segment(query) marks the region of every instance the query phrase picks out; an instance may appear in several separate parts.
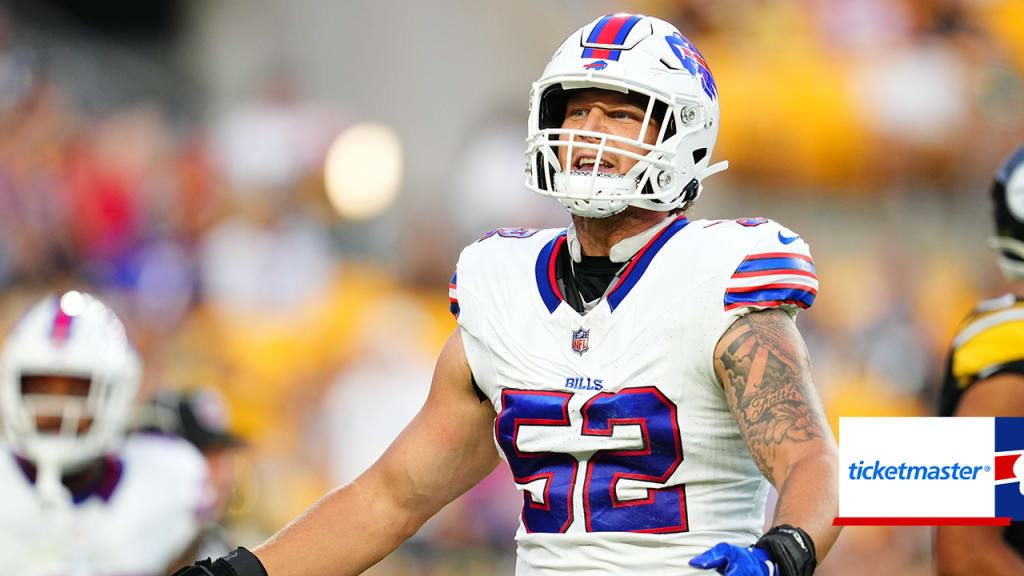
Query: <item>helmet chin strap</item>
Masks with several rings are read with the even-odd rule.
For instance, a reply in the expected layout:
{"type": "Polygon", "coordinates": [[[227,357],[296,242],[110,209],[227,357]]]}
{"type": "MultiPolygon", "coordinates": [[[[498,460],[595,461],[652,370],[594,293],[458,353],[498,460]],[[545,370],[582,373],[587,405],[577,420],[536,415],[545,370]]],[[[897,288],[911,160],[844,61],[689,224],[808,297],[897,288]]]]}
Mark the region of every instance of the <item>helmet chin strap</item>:
{"type": "Polygon", "coordinates": [[[987,239],[987,247],[1001,251],[998,259],[998,263],[1003,274],[1006,279],[1012,281],[1020,280],[1024,279],[1024,242],[1013,238],[998,236],[994,236],[987,239]],[[1006,252],[1022,259],[1022,262],[1006,256],[1006,252]]]}
{"type": "Polygon", "coordinates": [[[559,199],[563,206],[574,215],[590,218],[604,218],[617,214],[626,208],[628,204],[616,196],[631,194],[635,189],[635,184],[628,174],[595,174],[590,172],[578,174],[571,172],[560,171],[555,174],[555,188],[560,192],[567,194],[570,198],[559,199]]]}
{"type": "MultiPolygon", "coordinates": [[[[606,218],[621,212],[633,203],[616,198],[622,196],[635,194],[638,182],[642,173],[650,168],[638,163],[625,174],[604,174],[591,171],[557,171],[554,177],[555,189],[571,197],[559,199],[563,206],[574,215],[589,218],[606,218]]],[[[701,170],[698,179],[699,183],[710,176],[726,170],[729,165],[729,161],[720,161],[701,170]]]]}

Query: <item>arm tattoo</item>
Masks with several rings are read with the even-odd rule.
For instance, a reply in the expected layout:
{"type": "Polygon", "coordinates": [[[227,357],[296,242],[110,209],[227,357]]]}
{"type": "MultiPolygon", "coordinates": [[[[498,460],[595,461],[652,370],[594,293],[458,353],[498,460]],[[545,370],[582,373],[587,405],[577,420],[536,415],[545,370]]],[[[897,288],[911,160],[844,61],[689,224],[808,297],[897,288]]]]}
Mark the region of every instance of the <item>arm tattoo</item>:
{"type": "Polygon", "coordinates": [[[812,382],[806,349],[792,321],[783,310],[748,313],[736,321],[724,334],[716,349],[715,370],[724,388],[727,400],[756,463],[763,474],[774,483],[777,477],[774,466],[779,449],[784,443],[810,441],[824,436],[825,419],[812,382]]]}

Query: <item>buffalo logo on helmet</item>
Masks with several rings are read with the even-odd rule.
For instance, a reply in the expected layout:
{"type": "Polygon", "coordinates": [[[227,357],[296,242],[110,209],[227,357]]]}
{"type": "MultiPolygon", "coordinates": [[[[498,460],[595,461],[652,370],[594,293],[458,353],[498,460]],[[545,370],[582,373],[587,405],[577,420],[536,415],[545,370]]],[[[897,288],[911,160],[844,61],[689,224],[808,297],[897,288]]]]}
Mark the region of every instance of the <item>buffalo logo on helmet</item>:
{"type": "Polygon", "coordinates": [[[598,61],[591,62],[583,66],[584,69],[593,70],[601,70],[605,69],[608,65],[606,61],[602,60],[596,60],[598,61]]]}
{"type": "Polygon", "coordinates": [[[686,38],[677,32],[665,37],[670,48],[683,66],[691,75],[701,78],[702,87],[707,96],[713,100],[717,99],[717,87],[706,61],[694,45],[686,38]]]}

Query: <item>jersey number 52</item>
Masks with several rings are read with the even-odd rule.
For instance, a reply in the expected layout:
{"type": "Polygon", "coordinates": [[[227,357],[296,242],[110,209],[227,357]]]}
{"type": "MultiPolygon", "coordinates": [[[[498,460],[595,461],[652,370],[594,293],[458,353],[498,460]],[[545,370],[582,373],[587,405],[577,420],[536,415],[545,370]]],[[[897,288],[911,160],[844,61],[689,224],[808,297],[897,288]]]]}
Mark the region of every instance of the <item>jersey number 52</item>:
{"type": "Polygon", "coordinates": [[[675,405],[653,386],[596,394],[579,409],[583,420],[578,435],[585,437],[612,437],[615,426],[639,426],[641,444],[640,448],[596,450],[584,463],[569,453],[550,451],[521,451],[518,441],[522,427],[570,427],[569,404],[572,394],[558,391],[503,390],[502,409],[495,422],[496,437],[518,484],[543,483],[543,499],[524,491],[523,524],[528,532],[564,533],[574,521],[573,497],[581,498],[586,531],[591,532],[631,532],[664,533],[687,531],[685,492],[683,485],[659,489],[647,489],[645,497],[626,500],[618,497],[617,486],[624,479],[664,484],[682,462],[683,456],[675,405]],[[580,465],[586,465],[579,496],[575,488],[580,465]]]}

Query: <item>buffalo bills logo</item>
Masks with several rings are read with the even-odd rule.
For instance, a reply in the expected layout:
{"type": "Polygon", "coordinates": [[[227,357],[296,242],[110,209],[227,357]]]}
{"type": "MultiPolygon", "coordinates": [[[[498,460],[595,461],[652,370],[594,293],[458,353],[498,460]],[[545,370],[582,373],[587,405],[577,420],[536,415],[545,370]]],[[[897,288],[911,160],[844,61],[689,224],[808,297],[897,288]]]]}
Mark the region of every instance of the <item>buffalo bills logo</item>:
{"type": "Polygon", "coordinates": [[[591,62],[583,66],[584,69],[593,70],[604,70],[608,65],[606,61],[602,60],[596,60],[598,61],[591,62]]]}
{"type": "Polygon", "coordinates": [[[591,330],[580,328],[572,332],[572,350],[582,356],[583,353],[589,350],[589,331],[591,330]]]}
{"type": "Polygon", "coordinates": [[[709,68],[702,55],[690,41],[677,32],[665,38],[671,50],[679,60],[682,67],[692,75],[701,79],[702,87],[706,94],[714,101],[717,97],[717,87],[709,68]]]}

